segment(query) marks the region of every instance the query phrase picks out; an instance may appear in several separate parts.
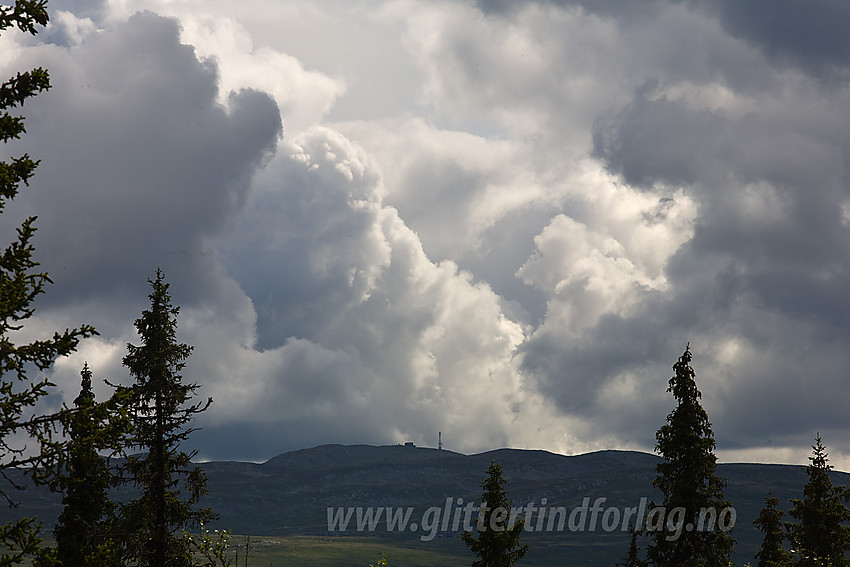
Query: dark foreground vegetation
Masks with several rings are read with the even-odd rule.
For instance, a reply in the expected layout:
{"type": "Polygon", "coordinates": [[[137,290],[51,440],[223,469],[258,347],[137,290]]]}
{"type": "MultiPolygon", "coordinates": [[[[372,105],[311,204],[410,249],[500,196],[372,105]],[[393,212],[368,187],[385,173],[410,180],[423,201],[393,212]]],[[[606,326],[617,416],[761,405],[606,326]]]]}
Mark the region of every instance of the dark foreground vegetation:
{"type": "MultiPolygon", "coordinates": [[[[207,476],[186,451],[195,415],[208,409],[213,400],[196,400],[197,385],[183,381],[181,373],[193,348],[177,340],[178,307],[173,306],[164,275],[159,269],[151,281],[150,306],[135,322],[140,344],[129,344],[124,359],[131,385],[114,384],[110,399],[97,402],[92,391],[93,372],[85,365],[81,370],[81,390],[73,405],[49,414],[38,413],[39,403],[56,388],[44,375],[56,358],[72,353],[81,341],[97,333],[86,323],[28,343],[16,344],[27,321],[34,315],[33,303],[51,281],[34,260],[35,218],[28,218],[18,228],[17,236],[0,257],[0,475],[7,482],[0,489],[9,504],[17,502],[16,490],[40,485],[61,496],[62,510],[46,539],[37,516],[16,517],[0,527],[0,565],[178,567],[202,565],[236,565],[242,548],[242,565],[261,558],[265,547],[279,545],[303,546],[298,565],[318,565],[309,546],[344,544],[347,563],[373,541],[347,538],[290,539],[285,543],[245,538],[239,545],[227,531],[210,531],[205,525],[218,516],[200,501],[208,492],[207,476]],[[118,458],[111,467],[104,455],[118,458]],[[112,498],[123,489],[126,498],[112,498]]],[[[736,512],[726,493],[729,484],[718,474],[712,425],[701,403],[688,347],[674,365],[668,389],[677,404],[655,436],[659,458],[651,484],[659,501],[651,500],[622,541],[622,566],[729,566],[736,541],[731,529],[736,512]]],[[[791,500],[786,518],[781,500],[768,493],[755,524],[764,536],[753,560],[760,566],[846,566],[850,540],[849,489],[832,485],[826,448],[817,436],[801,498],[791,500]]],[[[583,552],[557,543],[560,533],[526,537],[532,516],[514,515],[501,465],[492,459],[480,487],[478,523],[468,526],[434,558],[425,559],[419,547],[397,540],[385,544],[393,555],[379,560],[378,565],[455,564],[467,562],[480,567],[508,567],[522,560],[535,561],[532,541],[553,554],[552,564],[577,564],[583,552]]],[[[25,134],[24,118],[15,114],[27,99],[50,87],[47,70],[38,68],[19,73],[0,85],[0,136],[5,144],[25,134]]],[[[13,6],[0,5],[0,33],[12,28],[32,35],[49,21],[45,0],[17,0],[13,6]]],[[[0,163],[0,214],[34,174],[38,161],[25,154],[0,163]]],[[[556,518],[540,514],[536,527],[556,518]]],[[[608,533],[591,534],[601,542],[608,533]]]]}

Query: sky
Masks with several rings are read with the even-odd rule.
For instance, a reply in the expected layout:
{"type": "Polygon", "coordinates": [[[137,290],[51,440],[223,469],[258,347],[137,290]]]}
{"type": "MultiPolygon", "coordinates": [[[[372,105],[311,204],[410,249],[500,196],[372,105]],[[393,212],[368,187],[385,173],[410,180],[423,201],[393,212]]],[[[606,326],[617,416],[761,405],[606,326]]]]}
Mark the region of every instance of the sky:
{"type": "Polygon", "coordinates": [[[723,462],[805,463],[819,432],[837,469],[850,470],[850,183],[850,4],[836,0],[751,1],[439,0],[49,0],[50,24],[35,37],[6,31],[0,39],[0,77],[41,65],[50,71],[53,88],[25,104],[27,135],[0,148],[0,158],[27,152],[42,161],[32,182],[3,214],[0,236],[8,243],[19,220],[37,214],[36,255],[55,282],[41,298],[23,338],[89,322],[100,332],[49,372],[57,387],[45,406],[71,403],[79,390],[79,371],[88,361],[101,399],[111,392],[103,380],[130,382],[122,361],[128,343],[139,344],[132,323],[148,305],[149,279],[162,267],[179,311],[177,338],[195,347],[183,375],[214,401],[190,439],[200,459],[262,461],[285,451],[332,443],[436,445],[439,431],[445,448],[469,454],[507,446],[574,454],[603,449],[654,450],[655,433],[675,404],[666,390],[674,363],[690,343],[696,377],[723,462]]]}

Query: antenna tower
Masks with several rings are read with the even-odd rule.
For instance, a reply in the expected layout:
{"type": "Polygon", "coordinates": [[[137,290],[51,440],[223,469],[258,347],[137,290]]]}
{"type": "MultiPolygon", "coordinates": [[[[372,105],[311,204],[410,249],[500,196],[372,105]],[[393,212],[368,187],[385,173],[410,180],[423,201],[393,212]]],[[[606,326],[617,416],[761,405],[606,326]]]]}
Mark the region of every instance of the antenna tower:
{"type": "Polygon", "coordinates": [[[442,450],[443,446],[442,448],[441,432],[438,432],[438,450],[442,450]]]}

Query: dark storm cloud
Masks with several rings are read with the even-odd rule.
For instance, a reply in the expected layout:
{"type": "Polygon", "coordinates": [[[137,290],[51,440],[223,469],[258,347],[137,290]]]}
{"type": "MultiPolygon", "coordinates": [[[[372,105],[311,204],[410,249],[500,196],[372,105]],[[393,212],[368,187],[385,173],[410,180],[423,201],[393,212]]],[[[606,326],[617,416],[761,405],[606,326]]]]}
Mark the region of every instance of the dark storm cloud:
{"type": "MultiPolygon", "coordinates": [[[[687,281],[674,280],[672,293],[647,293],[639,309],[626,316],[604,316],[595,327],[573,340],[555,332],[540,331],[520,348],[524,369],[564,411],[585,417],[597,432],[616,432],[621,438],[650,447],[654,432],[670,408],[669,394],[663,395],[672,372],[670,368],[689,341],[695,356],[694,367],[722,449],[756,447],[769,438],[805,443],[810,428],[847,429],[843,421],[850,358],[842,347],[848,342],[846,327],[827,336],[819,331],[824,321],[811,322],[761,306],[757,292],[743,289],[748,284],[722,268],[705,266],[690,273],[687,281]],[[602,390],[615,384],[624,373],[641,384],[633,397],[624,399],[615,409],[605,405],[602,390]],[[731,365],[718,363],[717,342],[726,339],[744,343],[751,348],[731,365]]],[[[681,253],[697,265],[700,257],[689,247],[681,253]]]]}
{"type": "Polygon", "coordinates": [[[214,64],[198,61],[191,46],[181,45],[177,22],[148,13],[138,15],[110,31],[88,37],[82,46],[67,50],[45,48],[45,65],[51,70],[53,89],[28,105],[28,134],[23,145],[42,160],[32,187],[16,204],[39,216],[38,244],[43,266],[56,276],[57,285],[43,300],[44,307],[98,296],[99,301],[130,288],[138,292],[157,266],[163,266],[172,282],[192,293],[185,296],[190,303],[202,296],[210,260],[203,240],[223,229],[227,218],[242,207],[253,170],[272,148],[282,126],[276,105],[268,95],[248,90],[230,95],[227,109],[217,102],[217,73],[214,64]]]}
{"type": "MultiPolygon", "coordinates": [[[[552,396],[562,408],[570,412],[593,414],[596,410],[595,403],[596,394],[606,378],[627,370],[647,364],[653,364],[662,369],[665,365],[657,363],[680,348],[672,334],[661,334],[644,330],[661,328],[665,322],[655,320],[656,312],[650,309],[635,317],[603,316],[593,332],[579,339],[567,341],[557,334],[541,333],[529,339],[521,348],[524,368],[538,379],[547,396],[552,396]]],[[[646,298],[646,304],[652,303],[651,298],[646,298]]]]}
{"type": "Polygon", "coordinates": [[[665,293],[647,293],[636,313],[606,317],[579,341],[558,346],[542,331],[525,345],[527,366],[566,409],[588,408],[607,381],[630,366],[670,358],[676,342],[696,341],[695,352],[711,343],[732,340],[750,345],[752,350],[727,368],[708,357],[703,388],[717,392],[715,416],[719,440],[727,447],[747,447],[771,436],[793,438],[811,422],[838,428],[843,405],[835,401],[850,394],[847,370],[850,358],[841,346],[850,343],[850,309],[843,298],[850,287],[850,236],[846,218],[848,145],[845,127],[825,128],[818,104],[801,104],[791,113],[777,113],[770,103],[734,118],[724,111],[699,108],[668,98],[655,80],[638,87],[632,101],[619,111],[599,119],[594,130],[594,154],[626,182],[649,191],[659,185],[685,186],[700,210],[691,240],[681,247],[665,267],[669,288],[665,293]],[[552,368],[535,367],[545,360],[552,368]],[[722,383],[735,384],[724,393],[722,383]],[[559,379],[556,368],[565,368],[559,379]]]}
{"type": "Polygon", "coordinates": [[[650,81],[639,89],[632,104],[624,111],[610,119],[598,121],[594,133],[594,148],[596,155],[602,158],[610,169],[622,175],[631,184],[641,186],[652,186],[655,181],[668,181],[675,184],[689,184],[695,182],[701,172],[714,170],[717,164],[712,162],[721,154],[732,150],[724,145],[716,148],[706,143],[706,139],[713,141],[723,138],[723,131],[728,129],[728,121],[721,116],[708,110],[690,111],[681,104],[662,99],[658,101],[647,99],[646,92],[656,86],[658,81],[650,81]]]}
{"type": "MultiPolygon", "coordinates": [[[[655,0],[651,1],[629,0],[538,0],[539,4],[582,9],[588,13],[614,19],[626,26],[654,18],[665,6],[683,4],[703,11],[717,18],[731,36],[744,40],[759,49],[775,64],[797,68],[808,74],[827,80],[838,78],[845,80],[850,76],[850,36],[845,32],[850,26],[850,3],[834,0],[792,0],[781,2],[769,0],[757,0],[742,2],[735,0],[655,0]]],[[[525,5],[509,0],[476,0],[484,12],[504,15],[520,9],[525,5]]]]}
{"type": "Polygon", "coordinates": [[[345,139],[329,131],[317,131],[301,138],[302,146],[288,148],[294,155],[275,160],[261,179],[248,213],[225,245],[228,265],[257,307],[259,348],[279,346],[290,336],[319,338],[322,330],[348,306],[361,301],[369,292],[379,271],[388,261],[388,246],[375,228],[379,211],[379,177],[372,165],[359,162],[363,155],[351,155],[355,151],[345,139]]]}
{"type": "Polygon", "coordinates": [[[100,21],[107,7],[107,0],[49,0],[48,9],[53,16],[59,11],[64,11],[72,13],[81,18],[89,18],[95,21],[100,21]]]}
{"type": "Polygon", "coordinates": [[[774,62],[785,65],[791,65],[813,75],[827,79],[838,77],[846,79],[850,76],[850,34],[846,33],[850,25],[850,4],[842,1],[828,0],[790,0],[779,3],[768,0],[759,0],[740,2],[734,0],[708,1],[693,2],[710,13],[716,13],[724,27],[733,35],[756,45],[774,62]]]}
{"type": "Polygon", "coordinates": [[[712,192],[722,192],[722,187],[732,181],[743,184],[764,180],[782,187],[805,187],[816,179],[828,185],[813,189],[822,193],[832,191],[843,182],[847,132],[840,126],[833,130],[822,128],[825,116],[818,111],[808,112],[801,107],[796,115],[783,115],[775,110],[753,111],[733,117],[721,110],[694,108],[684,102],[668,99],[656,80],[649,80],[636,90],[632,100],[623,110],[598,118],[593,131],[594,151],[612,171],[622,175],[631,184],[647,187],[658,181],[676,184],[697,185],[696,181],[708,181],[695,187],[709,196],[712,192]]]}
{"type": "Polygon", "coordinates": [[[668,265],[668,273],[673,279],[688,278],[705,258],[724,258],[723,270],[737,280],[734,289],[753,295],[768,308],[821,323],[828,332],[850,327],[850,311],[840,305],[841,290],[850,282],[846,263],[850,250],[847,227],[842,216],[842,204],[848,193],[844,163],[849,149],[840,147],[841,139],[800,126],[796,117],[783,123],[778,116],[750,114],[735,120],[713,111],[692,109],[662,97],[650,100],[640,91],[632,104],[609,122],[599,122],[594,136],[596,153],[607,165],[633,185],[649,187],[656,183],[687,185],[700,204],[702,212],[692,242],[668,265]]]}

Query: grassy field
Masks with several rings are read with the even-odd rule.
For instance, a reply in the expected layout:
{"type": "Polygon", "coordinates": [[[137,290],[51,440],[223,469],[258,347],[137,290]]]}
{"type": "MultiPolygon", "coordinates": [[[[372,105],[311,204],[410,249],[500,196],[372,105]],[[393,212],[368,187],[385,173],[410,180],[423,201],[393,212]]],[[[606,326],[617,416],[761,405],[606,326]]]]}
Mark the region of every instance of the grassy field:
{"type": "MultiPolygon", "coordinates": [[[[277,537],[250,536],[250,552],[247,562],[248,567],[280,567],[287,566],[310,567],[367,567],[371,564],[377,564],[383,555],[388,558],[388,567],[423,567],[471,565],[471,558],[461,540],[449,542],[438,549],[417,542],[409,544],[389,539],[346,537],[327,537],[305,536],[277,537]]],[[[235,535],[230,539],[231,551],[227,555],[234,567],[245,566],[245,548],[246,536],[235,535]]],[[[31,567],[32,563],[27,557],[21,567],[31,567]]]]}
{"type": "MultiPolygon", "coordinates": [[[[344,536],[263,536],[251,535],[250,550],[247,563],[248,567],[365,567],[376,564],[385,555],[390,567],[455,567],[470,566],[475,559],[460,538],[438,538],[432,541],[424,542],[414,539],[344,536]]],[[[548,536],[538,535],[523,539],[523,543],[530,543],[530,550],[519,564],[523,567],[560,567],[566,564],[578,567],[611,564],[621,557],[626,548],[628,536],[617,537],[607,534],[581,540],[564,534],[548,536]]],[[[226,555],[233,567],[245,567],[245,545],[248,536],[234,534],[230,539],[230,549],[226,555]]],[[[26,559],[22,567],[31,567],[32,563],[26,559]]]]}
{"type": "MultiPolygon", "coordinates": [[[[251,549],[248,559],[249,567],[284,566],[296,565],[300,567],[363,567],[377,563],[385,554],[390,567],[428,567],[465,565],[471,563],[471,558],[461,541],[443,543],[438,547],[387,539],[348,537],[320,537],[310,536],[270,537],[252,536],[250,540],[251,549]]],[[[232,536],[231,545],[235,545],[234,557],[238,554],[240,567],[245,564],[244,548],[245,536],[232,536]]]]}
{"type": "MultiPolygon", "coordinates": [[[[429,542],[388,538],[369,538],[342,536],[330,537],[320,536],[265,537],[252,535],[248,563],[249,567],[284,566],[296,565],[300,567],[366,567],[377,562],[383,555],[387,557],[389,567],[457,567],[471,565],[475,559],[460,539],[439,539],[429,542]]],[[[614,542],[609,538],[600,537],[597,541],[580,543],[567,537],[529,539],[530,551],[520,564],[526,567],[538,567],[561,566],[567,562],[572,565],[612,564],[611,557],[619,558],[625,548],[626,540],[614,542]]],[[[239,567],[244,565],[244,548],[245,536],[233,536],[230,544],[234,546],[234,558],[238,552],[239,567]]]]}
{"type": "MultiPolygon", "coordinates": [[[[248,567],[367,567],[378,563],[382,556],[387,556],[388,567],[461,567],[471,565],[475,558],[459,538],[439,538],[429,542],[396,538],[373,538],[349,536],[255,536],[250,536],[250,552],[247,563],[248,567]]],[[[530,545],[529,553],[517,564],[522,567],[546,567],[610,565],[621,559],[627,548],[628,534],[601,534],[581,539],[562,534],[549,536],[538,535],[522,540],[530,545]]],[[[233,567],[245,567],[245,544],[247,536],[235,535],[230,538],[231,546],[227,556],[233,567]]],[[[739,559],[737,565],[742,565],[750,558],[739,559]]],[[[31,567],[31,562],[25,561],[23,567],[31,567]]]]}

